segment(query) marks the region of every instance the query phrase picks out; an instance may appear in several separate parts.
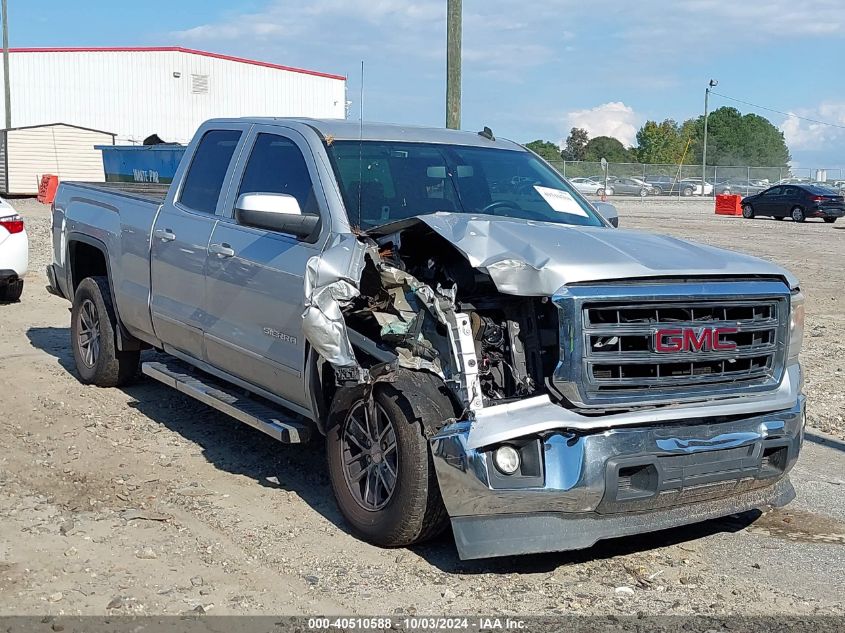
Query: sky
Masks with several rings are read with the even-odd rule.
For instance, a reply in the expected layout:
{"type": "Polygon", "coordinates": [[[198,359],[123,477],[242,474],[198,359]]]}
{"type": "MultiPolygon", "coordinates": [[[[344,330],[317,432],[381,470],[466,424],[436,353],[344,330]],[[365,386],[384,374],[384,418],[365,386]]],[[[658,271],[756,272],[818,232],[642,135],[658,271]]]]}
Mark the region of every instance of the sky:
{"type": "MultiPolygon", "coordinates": [[[[479,130],[488,125],[496,135],[523,142],[539,139],[561,142],[573,126],[586,128],[591,136],[609,135],[634,145],[636,131],[646,120],[685,119],[703,114],[704,89],[711,78],[719,80],[718,93],[780,111],[841,126],[824,125],[742,105],[711,95],[711,110],[727,104],[766,116],[784,132],[796,168],[845,168],[845,82],[842,78],[842,53],[845,42],[845,0],[605,0],[602,4],[580,0],[463,0],[463,129],[479,130]]],[[[360,115],[360,64],[364,62],[364,118],[368,120],[442,126],[445,122],[445,36],[446,0],[146,0],[137,3],[106,0],[9,0],[10,46],[118,46],[177,45],[347,75],[351,118],[360,115]]]]}

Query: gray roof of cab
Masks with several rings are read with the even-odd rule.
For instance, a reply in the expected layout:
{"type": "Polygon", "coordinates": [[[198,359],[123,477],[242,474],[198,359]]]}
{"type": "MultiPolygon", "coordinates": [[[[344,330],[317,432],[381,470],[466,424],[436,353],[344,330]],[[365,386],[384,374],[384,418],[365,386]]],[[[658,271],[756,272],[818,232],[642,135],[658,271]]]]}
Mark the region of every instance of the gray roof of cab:
{"type": "MultiPolygon", "coordinates": [[[[519,150],[526,151],[519,145],[506,139],[497,139],[492,141],[474,132],[459,131],[441,128],[401,125],[371,122],[363,122],[363,139],[371,141],[395,141],[446,144],[480,147],[491,147],[500,149],[519,150]]],[[[357,121],[340,119],[274,118],[251,117],[240,121],[273,124],[297,123],[310,126],[325,137],[331,136],[336,140],[358,140],[361,136],[361,124],[357,121]]]]}

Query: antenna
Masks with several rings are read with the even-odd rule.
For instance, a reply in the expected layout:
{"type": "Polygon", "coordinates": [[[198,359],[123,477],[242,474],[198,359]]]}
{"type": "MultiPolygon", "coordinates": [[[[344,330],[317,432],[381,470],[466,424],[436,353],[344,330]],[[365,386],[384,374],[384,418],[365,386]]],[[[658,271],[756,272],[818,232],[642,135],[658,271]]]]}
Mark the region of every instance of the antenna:
{"type": "Polygon", "coordinates": [[[357,193],[358,199],[358,212],[357,225],[359,229],[361,225],[362,203],[363,177],[363,128],[364,106],[364,59],[361,62],[360,82],[359,127],[359,170],[358,189],[357,193]]]}

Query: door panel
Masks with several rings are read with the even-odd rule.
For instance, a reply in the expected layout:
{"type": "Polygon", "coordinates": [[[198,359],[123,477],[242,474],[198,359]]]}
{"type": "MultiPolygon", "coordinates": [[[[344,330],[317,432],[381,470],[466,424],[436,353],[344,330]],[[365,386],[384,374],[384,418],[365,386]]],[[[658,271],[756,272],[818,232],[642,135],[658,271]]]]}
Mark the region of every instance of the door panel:
{"type": "Polygon", "coordinates": [[[216,216],[202,215],[185,212],[173,207],[164,207],[160,213],[156,223],[152,240],[152,258],[151,273],[152,295],[151,309],[153,324],[156,335],[161,341],[197,358],[202,359],[202,314],[205,303],[205,269],[208,243],[216,220],[216,216]]]}
{"type": "Polygon", "coordinates": [[[207,309],[205,342],[208,362],[227,372],[297,403],[304,403],[305,395],[302,379],[305,342],[301,334],[301,315],[304,309],[303,300],[304,271],[308,259],[318,253],[311,245],[304,246],[292,238],[222,221],[215,227],[211,243],[224,245],[234,251],[233,257],[210,255],[208,261],[207,309]]]}
{"type": "Polygon", "coordinates": [[[254,192],[285,193],[296,197],[303,212],[319,213],[326,219],[327,209],[310,150],[302,137],[290,129],[283,137],[279,127],[256,126],[247,143],[242,160],[243,177],[230,191],[226,211],[212,234],[211,247],[226,254],[209,254],[207,268],[205,343],[208,362],[233,375],[302,406],[308,406],[304,385],[305,341],[301,331],[301,316],[304,309],[304,274],[307,261],[322,250],[326,228],[314,244],[299,240],[292,236],[240,225],[234,220],[234,204],[240,194],[254,192]]]}

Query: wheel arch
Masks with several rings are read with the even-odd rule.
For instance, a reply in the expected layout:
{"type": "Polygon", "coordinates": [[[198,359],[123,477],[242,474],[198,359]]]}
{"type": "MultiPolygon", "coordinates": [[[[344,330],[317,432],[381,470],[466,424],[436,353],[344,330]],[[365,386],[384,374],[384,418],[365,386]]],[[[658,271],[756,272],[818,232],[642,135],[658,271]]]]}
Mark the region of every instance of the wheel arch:
{"type": "Polygon", "coordinates": [[[142,349],[142,344],[128,333],[122,323],[115,295],[111,265],[107,246],[100,240],[88,235],[76,232],[69,232],[67,237],[66,252],[66,260],[67,264],[65,274],[71,302],[80,282],[87,277],[103,276],[107,278],[111,301],[117,322],[115,330],[118,349],[122,351],[136,351],[142,349]]]}

